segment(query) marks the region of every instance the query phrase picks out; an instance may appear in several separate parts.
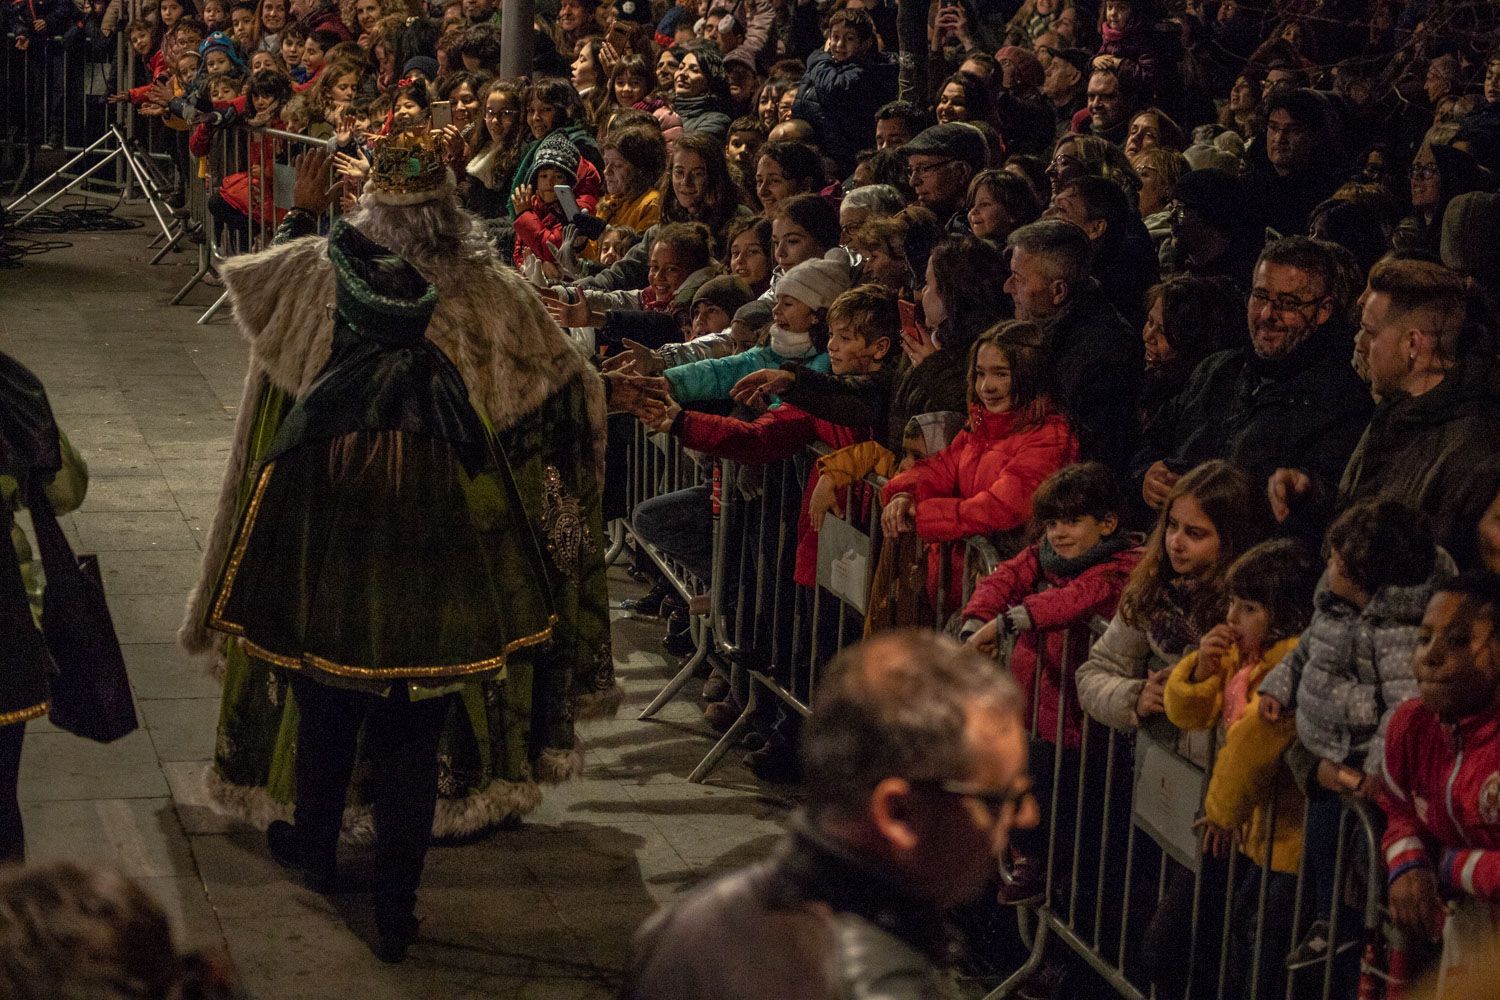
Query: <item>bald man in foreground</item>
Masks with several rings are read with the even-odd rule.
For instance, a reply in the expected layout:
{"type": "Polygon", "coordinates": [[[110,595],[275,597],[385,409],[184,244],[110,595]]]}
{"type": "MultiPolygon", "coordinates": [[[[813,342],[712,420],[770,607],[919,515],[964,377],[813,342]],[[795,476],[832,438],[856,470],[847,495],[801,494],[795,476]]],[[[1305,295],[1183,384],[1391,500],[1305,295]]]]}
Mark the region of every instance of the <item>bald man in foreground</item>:
{"type": "Polygon", "coordinates": [[[636,959],[623,995],[631,1000],[814,1000],[867,997],[894,1000],[944,997],[945,911],[977,898],[993,875],[1010,830],[1038,820],[1026,772],[1026,743],[1019,690],[992,662],[936,633],[892,632],[846,649],[828,668],[816,694],[803,748],[806,806],[768,860],[712,882],[649,920],[638,934],[636,959]]]}

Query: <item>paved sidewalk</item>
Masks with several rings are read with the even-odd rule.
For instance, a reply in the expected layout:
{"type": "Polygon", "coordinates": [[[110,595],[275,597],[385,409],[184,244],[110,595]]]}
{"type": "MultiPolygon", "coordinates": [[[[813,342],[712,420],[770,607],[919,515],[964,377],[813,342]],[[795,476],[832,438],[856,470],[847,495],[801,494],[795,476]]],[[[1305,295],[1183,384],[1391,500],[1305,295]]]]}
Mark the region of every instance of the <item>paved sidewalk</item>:
{"type": "MultiPolygon", "coordinates": [[[[650,724],[634,716],[674,669],[659,649],[660,624],[617,620],[614,651],[629,698],[618,720],[586,725],[587,777],[553,791],[523,826],[471,845],[433,850],[419,903],[424,931],[407,964],[391,968],[376,961],[357,934],[369,935],[365,897],[325,899],[287,882],[254,832],[228,824],[206,807],[201,778],[214,741],[218,686],[172,644],[186,593],[197,573],[200,543],[212,517],[243,375],[245,351],[225,316],[207,327],[193,323],[217,292],[202,288],[188,298],[197,308],[165,304],[192,273],[190,253],[150,267],[149,229],[120,233],[62,235],[73,247],[27,258],[20,270],[0,271],[0,348],[32,367],[45,381],[60,424],[90,464],[91,484],[83,509],[63,520],[78,550],[98,553],[143,722],[141,730],[110,746],[92,744],[38,722],[28,728],[21,782],[30,857],[109,862],[141,880],[170,907],[187,942],[227,947],[253,996],[270,1000],[305,998],[592,998],[612,995],[627,956],[630,933],[654,908],[703,878],[762,856],[780,832],[787,805],[731,759],[707,787],[683,780],[711,743],[695,706],[685,695],[650,724]]],[[[637,591],[624,575],[613,571],[614,601],[637,591]]]]}

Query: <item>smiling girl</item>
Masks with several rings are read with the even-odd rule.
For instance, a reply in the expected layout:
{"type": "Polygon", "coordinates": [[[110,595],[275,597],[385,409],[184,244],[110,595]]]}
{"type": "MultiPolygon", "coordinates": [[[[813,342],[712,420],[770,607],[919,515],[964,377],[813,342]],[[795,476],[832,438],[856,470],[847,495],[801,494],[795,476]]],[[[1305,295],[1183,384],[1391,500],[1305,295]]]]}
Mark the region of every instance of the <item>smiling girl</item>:
{"type": "MultiPolygon", "coordinates": [[[[997,325],[976,340],[969,351],[969,422],[946,448],[889,481],[882,492],[882,528],[891,536],[915,529],[921,540],[935,543],[1013,531],[1025,525],[1031,517],[1033,495],[1045,477],[1077,459],[1077,440],[1050,398],[1042,330],[1029,322],[1009,321],[997,325]]],[[[929,558],[929,590],[936,602],[942,560],[929,558]]],[[[961,586],[946,592],[959,593],[961,586]]]]}

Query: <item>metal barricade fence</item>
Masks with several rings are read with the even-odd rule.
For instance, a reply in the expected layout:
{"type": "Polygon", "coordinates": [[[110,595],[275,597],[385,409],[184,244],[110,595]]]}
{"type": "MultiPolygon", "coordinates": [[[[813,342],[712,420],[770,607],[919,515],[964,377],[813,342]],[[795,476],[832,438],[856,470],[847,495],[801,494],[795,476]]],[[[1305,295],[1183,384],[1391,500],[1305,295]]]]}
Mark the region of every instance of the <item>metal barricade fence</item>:
{"type": "MultiPolygon", "coordinates": [[[[1076,675],[1103,623],[1088,632],[1034,633],[1035,663],[1028,697],[1033,773],[1042,803],[1042,856],[1031,861],[1043,870],[1037,899],[1017,908],[1021,925],[1030,932],[1030,958],[989,995],[993,999],[1012,995],[1058,953],[1048,945],[1055,938],[1121,997],[1352,998],[1363,984],[1384,982],[1380,965],[1384,885],[1378,810],[1358,799],[1343,799],[1332,870],[1323,881],[1331,888],[1331,899],[1313,900],[1305,850],[1295,874],[1274,871],[1273,855],[1279,824],[1301,822],[1277,815],[1279,794],[1291,779],[1283,766],[1261,806],[1266,854],[1256,858],[1231,848],[1226,864],[1202,855],[1197,821],[1217,758],[1216,747],[1170,726],[1162,719],[1133,733],[1104,728],[1087,717],[1079,703],[1076,675]],[[1294,969],[1287,958],[1306,932],[1317,903],[1327,915],[1327,950],[1322,956],[1302,956],[1294,969]],[[1056,717],[1051,733],[1041,727],[1044,679],[1052,674],[1056,717]],[[1069,715],[1081,724],[1076,748],[1069,749],[1069,715]],[[1037,761],[1051,762],[1037,775],[1037,761]]],[[[981,572],[991,572],[998,562],[983,544],[968,547],[981,572]]],[[[1146,669],[1170,669],[1174,664],[1152,662],[1146,669]]],[[[1359,995],[1380,996],[1379,985],[1359,995]]],[[[1032,846],[1018,833],[1017,848],[1032,846]]]]}
{"type": "Polygon", "coordinates": [[[118,30],[108,37],[83,23],[72,25],[60,36],[26,39],[27,47],[17,48],[18,35],[5,37],[0,62],[4,68],[3,125],[0,129],[0,153],[14,194],[31,177],[44,152],[72,154],[66,161],[5,207],[16,223],[23,222],[74,189],[130,200],[141,198],[150,206],[160,230],[156,243],[173,244],[188,224],[189,213],[173,206],[173,192],[187,185],[186,131],[165,128],[160,119],[140,118],[130,103],[109,104],[109,95],[126,91],[135,83],[136,58],[129,48],[122,18],[118,30]]]}
{"type": "MultiPolygon", "coordinates": [[[[268,247],[292,202],[297,158],[311,149],[332,150],[332,141],[271,128],[251,128],[237,122],[212,129],[209,155],[194,158],[187,205],[195,225],[188,231],[198,239],[198,265],[195,273],[171,301],[179,305],[194,288],[216,274],[217,265],[227,257],[268,247]]],[[[227,293],[221,293],[197,321],[208,324],[227,300],[227,293]]],[[[326,232],[339,211],[337,198],[318,221],[319,232],[326,232]]],[[[327,183],[330,189],[338,182],[336,173],[330,163],[327,183]]]]}
{"type": "MultiPolygon", "coordinates": [[[[1278,1000],[1283,997],[1332,999],[1383,996],[1384,883],[1378,810],[1359,800],[1343,800],[1332,868],[1316,881],[1331,888],[1327,899],[1315,899],[1305,850],[1295,872],[1276,870],[1278,833],[1300,839],[1300,817],[1279,815],[1279,792],[1291,793],[1285,764],[1259,809],[1266,853],[1253,857],[1233,848],[1226,859],[1204,858],[1197,824],[1218,753],[1212,732],[1181,733],[1160,717],[1138,731],[1111,730],[1088,719],[1079,702],[1076,672],[1087,659],[1101,623],[1060,635],[1060,655],[1048,663],[1051,634],[1038,633],[1030,701],[1033,768],[1045,820],[1031,841],[1042,882],[1036,898],[1016,908],[1030,957],[989,995],[1010,997],[1042,967],[1071,955],[1119,997],[1278,1000]],[[1288,959],[1316,915],[1327,914],[1329,948],[1289,969],[1288,959]],[[1040,727],[1043,679],[1049,669],[1055,678],[1056,718],[1050,733],[1040,727]],[[1070,715],[1084,721],[1074,741],[1065,724],[1070,715]]],[[[820,667],[839,649],[861,637],[875,557],[881,551],[878,478],[853,486],[840,519],[829,513],[818,539],[818,586],[793,585],[803,487],[819,448],[761,467],[720,460],[707,473],[713,521],[711,606],[694,656],[643,714],[647,718],[678,692],[704,656],[715,652],[743,674],[743,712],[689,777],[703,781],[770,697],[794,715],[806,715],[820,667]]],[[[704,485],[702,470],[683,457],[677,441],[637,429],[630,472],[630,507],[670,489],[704,485]]],[[[989,539],[964,542],[963,608],[976,578],[994,570],[1002,554],[989,539]]],[[[704,587],[648,546],[647,551],[685,597],[704,587]]]]}

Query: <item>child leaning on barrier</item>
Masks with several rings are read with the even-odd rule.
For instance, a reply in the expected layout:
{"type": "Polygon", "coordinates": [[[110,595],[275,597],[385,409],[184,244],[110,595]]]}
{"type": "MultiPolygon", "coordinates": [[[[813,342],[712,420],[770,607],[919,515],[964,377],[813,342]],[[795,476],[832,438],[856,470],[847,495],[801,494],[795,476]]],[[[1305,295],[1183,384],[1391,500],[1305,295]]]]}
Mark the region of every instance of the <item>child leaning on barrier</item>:
{"type": "Polygon", "coordinates": [[[1279,723],[1294,716],[1297,737],[1309,760],[1304,783],[1309,800],[1307,819],[1312,912],[1317,918],[1291,960],[1295,966],[1319,960],[1329,946],[1327,922],[1335,889],[1332,880],[1342,808],[1338,795],[1350,793],[1373,800],[1383,756],[1383,738],[1396,707],[1418,694],[1412,668],[1420,621],[1435,582],[1456,572],[1451,559],[1438,548],[1422,516],[1394,501],[1367,501],[1353,505],[1336,519],[1325,536],[1326,570],[1318,586],[1312,620],[1299,645],[1260,683],[1260,713],[1267,722],[1279,723]]]}
{"type": "Polygon", "coordinates": [[[1175,873],[1147,936],[1155,976],[1171,981],[1186,968],[1193,968],[1197,991],[1212,992],[1203,960],[1206,943],[1222,937],[1214,918],[1224,911],[1229,855],[1237,847],[1242,856],[1229,913],[1226,983],[1255,983],[1260,1000],[1275,1000],[1283,995],[1286,979],[1285,955],[1292,942],[1297,876],[1303,845],[1304,800],[1282,756],[1296,735],[1290,718],[1271,722],[1258,711],[1258,684],[1298,645],[1298,637],[1308,624],[1317,572],[1315,560],[1295,542],[1283,539],[1259,543],[1237,559],[1227,573],[1228,608],[1223,620],[1203,635],[1198,650],[1188,653],[1173,668],[1162,695],[1168,720],[1183,730],[1216,730],[1220,744],[1203,802],[1201,867],[1197,887],[1189,872],[1175,873]],[[1196,935],[1183,933],[1181,921],[1191,911],[1196,888],[1200,916],[1196,935]],[[1188,941],[1196,938],[1199,954],[1189,954],[1188,941]]]}
{"type": "MultiPolygon", "coordinates": [[[[1033,494],[1046,477],[1077,458],[1078,444],[1066,418],[1056,408],[1049,394],[1048,366],[1040,328],[1025,321],[1009,321],[996,325],[974,342],[969,354],[969,421],[950,446],[891,479],[882,491],[882,529],[893,537],[912,530],[926,543],[939,543],[1014,531],[1030,521],[1033,494]]],[[[928,587],[935,603],[945,575],[941,549],[935,544],[929,553],[928,587]]],[[[961,592],[961,559],[945,581],[950,595],[961,592]]]]}
{"type": "Polygon", "coordinates": [[[1006,665],[1029,698],[1027,718],[1034,720],[1035,735],[1049,743],[1059,742],[1059,714],[1063,715],[1061,735],[1063,746],[1079,745],[1084,718],[1071,687],[1071,669],[1087,654],[1092,619],[1113,616],[1129,576],[1141,558],[1141,538],[1120,529],[1120,496],[1112,473],[1099,462],[1086,462],[1065,467],[1044,480],[1033,498],[1033,521],[1042,536],[979,582],[965,610],[967,643],[994,656],[1007,634],[1015,639],[1006,665]],[[1069,643],[1071,664],[1062,663],[1063,649],[1069,643]]]}
{"type": "Polygon", "coordinates": [[[1473,571],[1437,584],[1424,612],[1413,667],[1421,694],[1398,708],[1391,720],[1384,747],[1380,804],[1388,820],[1382,843],[1391,919],[1405,933],[1401,947],[1391,952],[1389,970],[1398,981],[1414,979],[1439,940],[1443,941],[1444,980],[1435,996],[1494,996],[1494,965],[1475,961],[1480,951],[1493,943],[1497,909],[1500,905],[1500,681],[1500,574],[1473,571]]]}
{"type": "MultiPolygon", "coordinates": [[[[1069,842],[1073,831],[1084,717],[1074,689],[1073,672],[1088,654],[1092,620],[1113,615],[1125,585],[1141,557],[1140,538],[1120,529],[1121,500],[1115,479],[1102,463],[1088,462],[1065,467],[1044,480],[1033,499],[1033,524],[1041,530],[1041,537],[979,582],[964,612],[968,644],[993,657],[1008,634],[1015,639],[1005,664],[1027,698],[1026,717],[1031,730],[1030,753],[1032,774],[1053,774],[1060,747],[1062,782],[1058,788],[1056,830],[1069,842]]],[[[1042,820],[1034,829],[1013,832],[1007,882],[1001,893],[1002,901],[1014,904],[1033,900],[1041,893],[1053,789],[1051,781],[1035,782],[1042,820]]]]}

